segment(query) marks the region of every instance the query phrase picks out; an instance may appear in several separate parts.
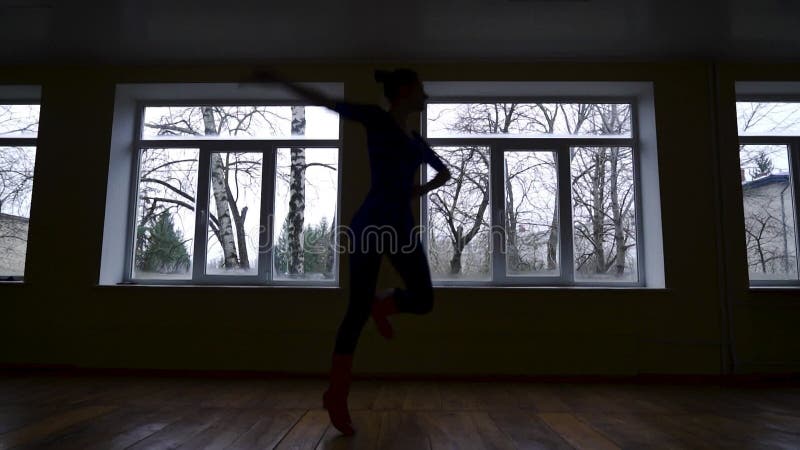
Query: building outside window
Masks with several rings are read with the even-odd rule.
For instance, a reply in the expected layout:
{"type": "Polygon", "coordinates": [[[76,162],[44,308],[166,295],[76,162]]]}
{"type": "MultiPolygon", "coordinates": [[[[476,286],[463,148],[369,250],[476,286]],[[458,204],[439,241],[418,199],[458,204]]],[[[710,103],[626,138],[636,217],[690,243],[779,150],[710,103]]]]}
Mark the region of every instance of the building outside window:
{"type": "Polygon", "coordinates": [[[798,154],[800,150],[800,102],[780,101],[774,96],[764,97],[742,96],[737,103],[739,141],[740,173],[742,188],[747,261],[751,285],[767,285],[798,284],[797,237],[796,233],[797,215],[796,203],[797,189],[794,177],[797,172],[798,154]]]}
{"type": "Polygon", "coordinates": [[[8,281],[23,280],[26,260],[32,189],[33,185],[40,109],[38,98],[38,89],[35,98],[32,89],[31,96],[27,98],[5,99],[0,97],[0,280],[8,281]]]}

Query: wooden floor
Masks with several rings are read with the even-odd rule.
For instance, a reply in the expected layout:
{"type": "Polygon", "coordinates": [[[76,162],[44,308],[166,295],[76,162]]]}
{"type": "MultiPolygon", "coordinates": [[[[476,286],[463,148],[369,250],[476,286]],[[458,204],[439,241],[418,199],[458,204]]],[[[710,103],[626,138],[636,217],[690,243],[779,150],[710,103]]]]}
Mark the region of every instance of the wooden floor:
{"type": "Polygon", "coordinates": [[[0,373],[0,448],[73,449],[392,449],[413,450],[436,449],[654,449],[663,448],[800,449],[800,385],[743,386],[594,383],[355,381],[349,400],[357,432],[353,437],[340,436],[329,424],[320,399],[326,383],[320,379],[247,379],[64,375],[0,373]]]}

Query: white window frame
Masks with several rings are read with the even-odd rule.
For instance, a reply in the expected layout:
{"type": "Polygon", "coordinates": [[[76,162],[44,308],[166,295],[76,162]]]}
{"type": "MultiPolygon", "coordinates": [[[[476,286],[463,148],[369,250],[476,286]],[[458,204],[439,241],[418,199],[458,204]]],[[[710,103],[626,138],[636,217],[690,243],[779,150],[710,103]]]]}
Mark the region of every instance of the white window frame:
{"type": "MultiPolygon", "coordinates": [[[[797,202],[800,198],[800,185],[797,181],[797,177],[800,172],[800,131],[793,135],[760,135],[754,134],[738,135],[738,122],[737,131],[739,147],[743,145],[786,145],[788,154],[790,177],[795,213],[794,221],[795,225],[795,255],[800,255],[800,235],[798,227],[800,223],[800,209],[797,202]]],[[[785,102],[800,103],[800,83],[766,82],[736,82],[736,102],[785,102]]],[[[749,263],[745,250],[745,262],[750,287],[800,287],[800,277],[796,280],[755,280],[749,278],[749,263]]],[[[800,273],[800,264],[798,264],[798,273],[800,273]]]]}
{"type": "MultiPolygon", "coordinates": [[[[302,279],[274,279],[272,243],[273,239],[275,170],[278,149],[297,147],[308,148],[327,148],[337,152],[337,162],[342,163],[342,120],[339,121],[339,139],[244,139],[240,138],[188,139],[142,138],[144,108],[156,106],[226,106],[249,105],[282,106],[316,106],[292,97],[279,87],[243,87],[232,84],[197,84],[138,85],[118,86],[109,180],[109,191],[107,195],[106,228],[112,220],[117,228],[116,236],[123,238],[124,248],[119,245],[108,232],[104,232],[104,245],[99,284],[273,286],[338,287],[341,256],[336,252],[334,260],[333,278],[328,280],[302,279]],[[167,279],[138,279],[133,277],[134,244],[140,157],[142,150],[150,148],[199,148],[191,278],[183,280],[167,279]],[[210,170],[210,156],[215,152],[259,153],[263,156],[262,169],[258,271],[256,275],[242,275],[206,274],[206,267],[210,170]],[[112,217],[113,197],[121,198],[120,190],[112,187],[112,172],[116,163],[116,167],[127,167],[129,171],[126,181],[124,233],[120,237],[119,218],[112,217]],[[116,143],[114,138],[117,133],[132,133],[128,139],[121,135],[116,143]],[[163,96],[164,91],[173,94],[177,90],[178,95],[163,96]],[[115,150],[120,158],[114,159],[115,150]]],[[[316,83],[311,85],[334,97],[341,97],[342,87],[340,83],[316,83]]],[[[338,169],[336,202],[341,206],[341,170],[338,169]]],[[[336,207],[335,224],[340,224],[340,207],[336,207]]],[[[114,184],[120,185],[122,180],[115,180],[114,184]]]]}
{"type": "MultiPolygon", "coordinates": [[[[7,105],[40,105],[40,118],[41,116],[41,87],[33,85],[6,85],[0,87],[0,104],[7,105]]],[[[39,155],[38,144],[38,130],[37,137],[6,137],[0,136],[0,147],[32,147],[36,148],[37,160],[39,155]]],[[[24,276],[0,276],[0,282],[24,282],[24,276]]],[[[29,251],[28,241],[26,241],[26,255],[24,272],[27,272],[29,266],[28,261],[29,251]]],[[[33,197],[30,202],[33,203],[33,197]]],[[[34,178],[33,183],[37,180],[34,178]]]]}
{"type": "MultiPolygon", "coordinates": [[[[578,82],[439,82],[425,84],[430,96],[429,103],[623,103],[631,106],[631,137],[605,137],[591,136],[524,138],[463,137],[453,138],[425,138],[431,147],[470,144],[490,147],[490,230],[500,230],[492,235],[491,280],[434,280],[434,285],[441,286],[560,287],[615,288],[664,288],[664,280],[657,162],[652,91],[640,83],[578,82]],[[573,241],[570,149],[576,147],[617,147],[631,147],[633,161],[635,200],[637,281],[576,281],[573,257],[573,241]],[[510,276],[506,273],[504,198],[502,163],[504,152],[515,150],[546,151],[555,152],[557,169],[559,224],[559,276],[516,275],[510,276]],[[648,210],[643,209],[642,168],[640,125],[644,120],[651,129],[644,145],[650,150],[647,160],[649,175],[655,174],[647,191],[648,200],[656,199],[648,210]],[[535,91],[551,93],[555,95],[518,95],[535,91]],[[649,233],[645,233],[645,222],[648,222],[649,233]],[[457,91],[462,95],[451,95],[457,91]]],[[[420,202],[421,223],[427,224],[427,195],[420,202]]],[[[421,116],[422,135],[427,136],[427,107],[421,116]]],[[[422,166],[421,179],[427,179],[428,166],[422,166]]],[[[423,241],[427,249],[427,233],[423,233],[423,241]]]]}

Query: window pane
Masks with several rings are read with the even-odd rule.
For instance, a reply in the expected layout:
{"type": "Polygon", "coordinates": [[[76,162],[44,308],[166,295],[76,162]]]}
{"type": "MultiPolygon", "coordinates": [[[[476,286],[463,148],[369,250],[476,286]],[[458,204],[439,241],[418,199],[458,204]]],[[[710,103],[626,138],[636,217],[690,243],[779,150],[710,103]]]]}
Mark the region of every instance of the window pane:
{"type": "Polygon", "coordinates": [[[273,106],[252,105],[248,106],[187,106],[145,107],[142,134],[143,139],[214,139],[218,138],[229,139],[237,138],[246,139],[339,139],[339,119],[337,114],[323,107],[315,106],[273,106]]]}
{"type": "Polygon", "coordinates": [[[230,153],[212,153],[210,163],[209,212],[207,236],[207,251],[206,274],[215,274],[257,275],[260,226],[260,214],[263,153],[230,153]]]}
{"type": "Polygon", "coordinates": [[[632,149],[628,147],[579,147],[571,149],[573,228],[575,280],[580,281],[637,282],[637,242],[635,212],[635,193],[632,149]]]}
{"type": "Polygon", "coordinates": [[[38,128],[40,105],[0,105],[0,137],[36,137],[38,133],[38,128]]]}
{"type": "Polygon", "coordinates": [[[32,147],[0,147],[0,277],[22,277],[24,272],[27,244],[30,207],[36,149],[32,147]]]}
{"type": "Polygon", "coordinates": [[[747,254],[750,280],[798,280],[795,228],[795,210],[789,164],[788,149],[786,145],[742,145],[740,149],[740,157],[747,254]]]}
{"type": "Polygon", "coordinates": [[[427,106],[427,138],[481,137],[558,137],[584,135],[615,137],[629,137],[631,128],[630,104],[582,104],[560,103],[462,103],[438,104],[434,103],[427,106]]]}
{"type": "Polygon", "coordinates": [[[557,196],[558,189],[555,153],[542,151],[506,151],[504,155],[504,190],[505,200],[506,270],[508,275],[546,275],[559,276],[558,251],[559,246],[557,196]]]}
{"type": "Polygon", "coordinates": [[[739,135],[800,135],[800,103],[780,102],[737,102],[737,112],[739,135]]]}
{"type": "MultiPolygon", "coordinates": [[[[478,146],[459,146],[457,147],[437,147],[436,152],[446,163],[452,175],[452,179],[445,185],[427,194],[427,248],[432,277],[438,279],[487,280],[491,278],[490,225],[489,213],[490,209],[489,172],[490,164],[490,151],[488,147],[478,146]]],[[[434,175],[429,172],[429,180],[434,175]]]]}
{"type": "Polygon", "coordinates": [[[140,279],[191,279],[197,179],[198,149],[146,149],[141,151],[140,159],[137,202],[133,277],[140,279]]]}
{"type": "Polygon", "coordinates": [[[281,280],[295,279],[318,280],[333,280],[336,274],[336,212],[338,196],[338,148],[279,148],[276,157],[274,251],[274,278],[281,280]]]}

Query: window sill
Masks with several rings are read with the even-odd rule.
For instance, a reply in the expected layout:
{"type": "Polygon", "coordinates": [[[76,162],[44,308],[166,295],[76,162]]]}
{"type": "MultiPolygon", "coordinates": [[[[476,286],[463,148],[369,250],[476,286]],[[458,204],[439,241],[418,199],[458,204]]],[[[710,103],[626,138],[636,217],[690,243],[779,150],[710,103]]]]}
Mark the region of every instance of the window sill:
{"type": "MultiPolygon", "coordinates": [[[[434,285],[434,289],[439,290],[512,290],[545,291],[554,292],[558,291],[623,292],[645,292],[649,293],[660,292],[672,292],[669,288],[633,286],[529,286],[489,285],[469,286],[459,285],[438,286],[434,285]]],[[[301,289],[306,290],[310,289],[333,290],[347,289],[347,286],[326,285],[281,284],[271,285],[235,285],[213,284],[154,284],[121,283],[117,284],[98,284],[94,287],[115,289],[124,288],[190,288],[213,289],[259,289],[263,288],[294,289],[301,289]]]]}
{"type": "Polygon", "coordinates": [[[114,289],[121,288],[205,288],[209,289],[222,288],[232,288],[236,289],[240,288],[249,289],[272,288],[319,289],[340,289],[342,286],[334,285],[327,285],[281,284],[211,284],[173,283],[118,283],[116,284],[97,284],[93,287],[102,288],[110,288],[114,289]]]}
{"type": "Polygon", "coordinates": [[[785,285],[781,286],[774,285],[770,286],[750,286],[747,288],[748,292],[765,293],[797,293],[800,289],[800,285],[785,285]]]}
{"type": "Polygon", "coordinates": [[[450,289],[455,290],[460,289],[469,290],[480,289],[489,290],[493,289],[510,290],[518,290],[565,291],[591,291],[595,292],[600,291],[629,292],[671,292],[671,289],[663,287],[625,286],[554,286],[542,285],[538,286],[532,285],[527,286],[511,285],[478,285],[474,286],[464,285],[434,285],[434,289],[450,289]]]}

